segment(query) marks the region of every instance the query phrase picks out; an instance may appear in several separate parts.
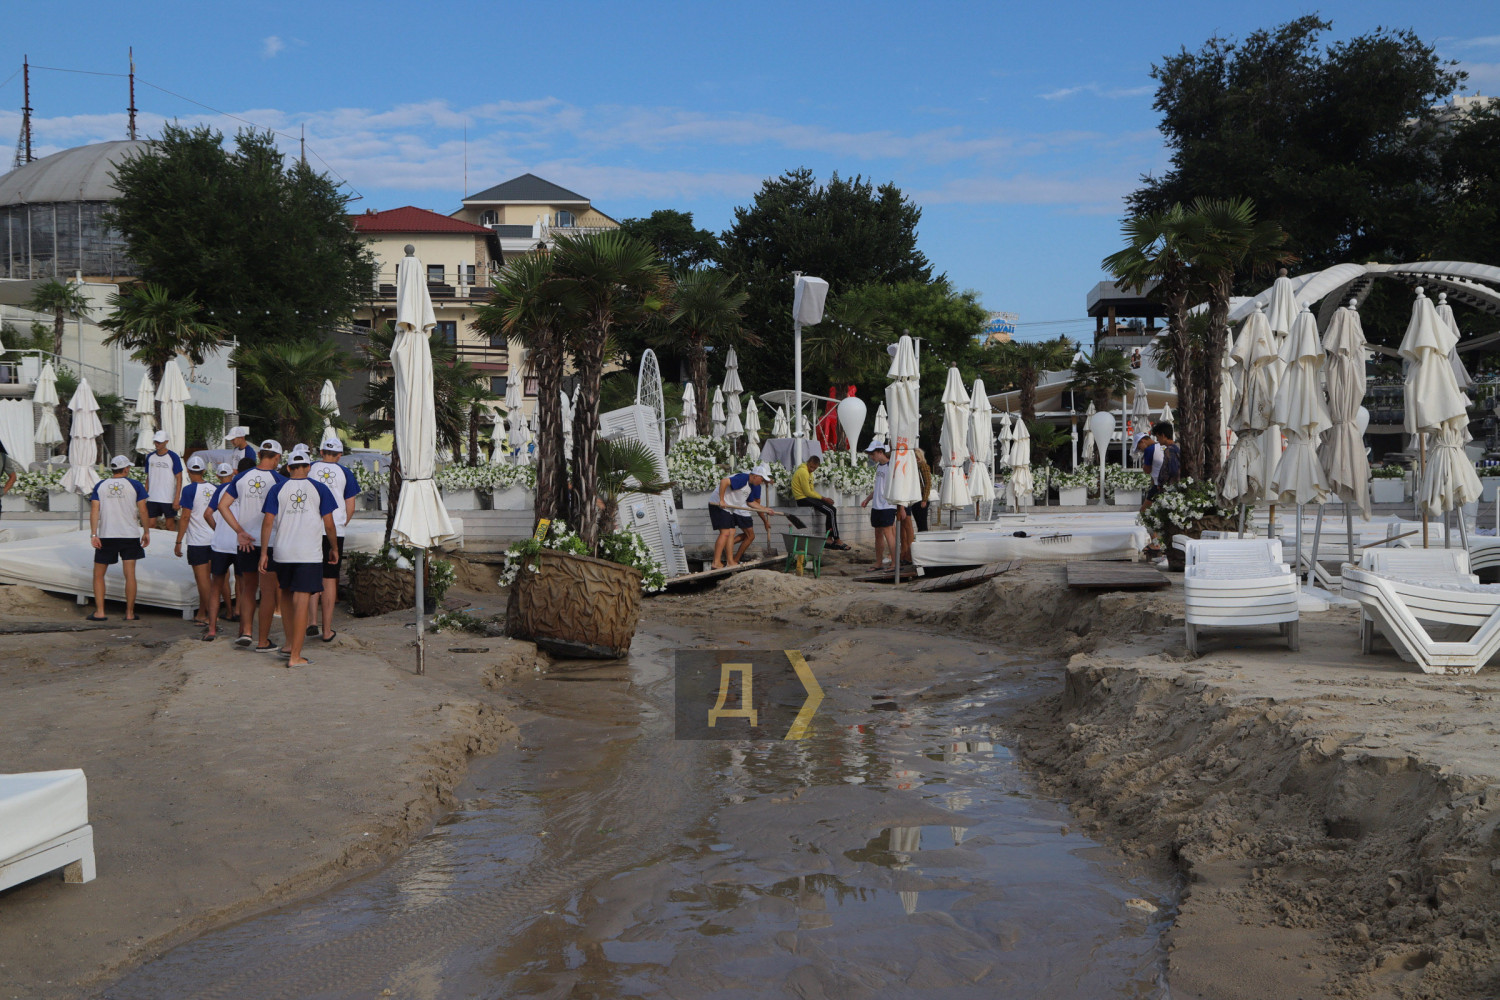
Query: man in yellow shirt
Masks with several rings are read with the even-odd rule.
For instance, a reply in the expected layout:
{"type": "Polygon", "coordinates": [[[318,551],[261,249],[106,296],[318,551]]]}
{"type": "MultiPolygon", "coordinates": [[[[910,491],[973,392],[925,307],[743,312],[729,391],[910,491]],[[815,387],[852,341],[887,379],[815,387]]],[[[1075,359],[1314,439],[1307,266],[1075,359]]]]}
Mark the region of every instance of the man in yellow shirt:
{"type": "Polygon", "coordinates": [[[833,549],[849,549],[848,545],[841,542],[837,522],[835,505],[816,491],[813,481],[813,474],[821,463],[820,456],[810,456],[805,462],[798,466],[791,478],[790,487],[797,506],[810,508],[822,514],[826,523],[826,530],[829,540],[826,547],[833,549]]]}

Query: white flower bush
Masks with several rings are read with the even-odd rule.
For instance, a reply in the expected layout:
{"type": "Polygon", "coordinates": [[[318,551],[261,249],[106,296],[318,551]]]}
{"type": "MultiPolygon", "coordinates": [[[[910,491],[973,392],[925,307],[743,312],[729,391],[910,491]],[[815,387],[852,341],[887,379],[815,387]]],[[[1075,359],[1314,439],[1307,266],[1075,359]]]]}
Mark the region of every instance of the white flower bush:
{"type": "Polygon", "coordinates": [[[714,489],[722,478],[732,470],[733,459],[727,443],[716,439],[697,437],[675,443],[667,456],[667,470],[669,479],[674,483],[678,493],[703,493],[714,489]]]}
{"type": "MultiPolygon", "coordinates": [[[[655,593],[665,589],[666,580],[663,567],[639,534],[627,527],[602,536],[599,543],[599,558],[636,568],[642,573],[642,589],[644,593],[655,593]]],[[[544,548],[580,555],[588,554],[581,538],[562,521],[556,520],[550,525],[546,537],[539,542],[531,538],[512,544],[507,551],[499,582],[503,587],[512,585],[521,572],[539,572],[539,561],[534,557],[544,548]]]]}
{"type": "Polygon", "coordinates": [[[361,463],[357,463],[350,466],[361,492],[367,494],[383,494],[389,489],[389,473],[385,469],[375,470],[361,463]]]}
{"type": "MultiPolygon", "coordinates": [[[[1117,465],[1106,465],[1104,470],[1106,499],[1112,500],[1117,490],[1134,491],[1144,491],[1150,488],[1152,481],[1149,474],[1140,470],[1122,468],[1117,465]]],[[[1076,484],[1087,486],[1090,498],[1097,498],[1099,494],[1099,467],[1096,463],[1079,466],[1070,476],[1081,476],[1087,481],[1076,484]]],[[[1055,474],[1054,483],[1058,482],[1055,474]]]]}
{"type": "Polygon", "coordinates": [[[833,488],[843,494],[863,496],[873,488],[875,473],[875,465],[862,455],[857,455],[844,450],[824,451],[820,464],[813,477],[816,486],[833,488]]]}
{"type": "Polygon", "coordinates": [[[643,537],[632,529],[624,528],[611,533],[600,539],[598,557],[638,569],[642,575],[642,591],[647,594],[665,591],[666,580],[662,564],[650,550],[643,537]]]}
{"type": "Polygon", "coordinates": [[[1212,516],[1232,518],[1236,510],[1221,505],[1215,484],[1186,478],[1178,483],[1166,486],[1139,516],[1139,522],[1156,533],[1163,533],[1169,524],[1184,528],[1194,528],[1202,518],[1212,516]]]}

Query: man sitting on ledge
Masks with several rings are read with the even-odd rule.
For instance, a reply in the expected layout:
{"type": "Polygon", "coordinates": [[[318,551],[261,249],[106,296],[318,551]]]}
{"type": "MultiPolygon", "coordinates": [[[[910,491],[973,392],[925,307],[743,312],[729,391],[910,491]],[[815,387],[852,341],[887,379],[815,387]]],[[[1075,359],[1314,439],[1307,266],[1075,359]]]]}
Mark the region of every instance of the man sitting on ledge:
{"type": "Polygon", "coordinates": [[[827,547],[831,549],[846,549],[850,547],[841,541],[837,521],[836,509],[832,501],[818,493],[814,486],[813,475],[821,463],[820,456],[810,456],[805,462],[798,466],[791,478],[790,487],[795,502],[798,506],[810,508],[822,514],[825,520],[826,532],[829,539],[827,547]]]}

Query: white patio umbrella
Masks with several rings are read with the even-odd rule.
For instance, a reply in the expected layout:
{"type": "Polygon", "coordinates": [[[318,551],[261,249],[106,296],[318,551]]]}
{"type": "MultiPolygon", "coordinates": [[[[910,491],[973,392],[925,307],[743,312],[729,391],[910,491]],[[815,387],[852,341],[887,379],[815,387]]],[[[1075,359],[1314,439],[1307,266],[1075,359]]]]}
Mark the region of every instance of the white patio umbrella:
{"type": "Polygon", "coordinates": [[[168,448],[180,455],[186,446],[186,429],[185,406],[189,396],[187,385],[176,359],[166,363],[157,396],[162,405],[162,429],[168,433],[168,448]]]}
{"type": "Polygon", "coordinates": [[[1131,438],[1125,445],[1130,451],[1132,464],[1142,461],[1142,456],[1137,453],[1133,446],[1135,437],[1148,432],[1151,424],[1149,399],[1143,380],[1137,379],[1135,387],[1134,398],[1131,413],[1132,417],[1131,438]]]}
{"type": "Polygon", "coordinates": [[[99,440],[104,430],[98,416],[98,406],[86,377],[80,378],[78,386],[68,405],[72,414],[68,457],[69,467],[62,480],[62,488],[84,495],[90,493],[99,480],[95,467],[98,461],[99,440]]]}
{"type": "Polygon", "coordinates": [[[1235,436],[1230,424],[1237,402],[1237,390],[1234,370],[1236,363],[1233,354],[1234,338],[1226,331],[1223,349],[1220,360],[1219,446],[1221,450],[1221,463],[1226,460],[1233,445],[1235,436]]]}
{"type": "Polygon", "coordinates": [[[778,405],[775,410],[771,434],[772,438],[787,438],[791,437],[790,423],[784,407],[778,405]]]}
{"type": "Polygon", "coordinates": [[[747,455],[758,455],[761,447],[760,435],[761,427],[759,413],[754,397],[752,396],[747,402],[744,429],[747,455]]]}
{"type": "Polygon", "coordinates": [[[49,360],[43,366],[34,390],[33,403],[41,409],[41,415],[33,437],[34,444],[42,445],[49,453],[52,447],[64,441],[56,414],[56,408],[59,403],[56,387],[56,375],[52,364],[49,360]]]}
{"type": "Polygon", "coordinates": [[[970,497],[975,503],[994,500],[993,476],[994,448],[992,410],[983,380],[976,377],[971,390],[969,444],[971,463],[968,479],[970,497]]]}
{"type": "Polygon", "coordinates": [[[1322,345],[1327,354],[1325,373],[1329,415],[1332,425],[1323,438],[1318,453],[1332,492],[1348,505],[1358,506],[1365,517],[1370,514],[1368,456],[1356,421],[1367,384],[1364,355],[1366,342],[1355,299],[1351,299],[1349,305],[1336,310],[1324,335],[1322,345]]]}
{"type": "Polygon", "coordinates": [[[724,439],[726,432],[726,417],[723,391],[721,387],[716,387],[712,400],[710,417],[711,421],[711,436],[716,439],[724,439]]]}
{"type": "MultiPolygon", "coordinates": [[[[886,501],[899,506],[909,506],[924,500],[915,454],[919,434],[918,366],[911,338],[904,333],[900,338],[888,372],[891,381],[885,394],[890,434],[888,441],[890,471],[886,491],[886,501]]],[[[895,576],[899,582],[901,541],[898,537],[893,556],[895,576]]]]}
{"type": "Polygon", "coordinates": [[[532,446],[535,441],[535,433],[528,418],[523,415],[519,415],[512,421],[511,435],[516,451],[514,457],[515,465],[529,465],[533,462],[532,446]]]}
{"type": "Polygon", "coordinates": [[[872,430],[873,439],[884,441],[889,437],[889,423],[885,404],[882,400],[877,407],[872,430]]]}
{"type": "Polygon", "coordinates": [[[678,441],[698,437],[697,420],[697,402],[693,381],[687,381],[684,386],[682,396],[682,417],[678,429],[678,441]]]}
{"type": "Polygon", "coordinates": [[[736,394],[744,391],[738,372],[738,361],[736,351],[732,347],[727,350],[725,361],[725,376],[722,386],[726,395],[732,393],[736,394]]]}
{"type": "MultiPolygon", "coordinates": [[[[1466,396],[1460,391],[1449,357],[1458,340],[1419,285],[1416,292],[1412,315],[1399,351],[1408,362],[1406,382],[1406,431],[1427,436],[1418,499],[1423,516],[1423,545],[1427,544],[1427,519],[1432,514],[1444,514],[1478,498],[1482,489],[1477,474],[1462,448],[1468,424],[1466,396]]],[[[1461,515],[1460,528],[1467,546],[1467,528],[1461,515]]]]}
{"type": "Polygon", "coordinates": [[[566,392],[560,390],[560,405],[559,409],[560,419],[562,423],[564,455],[571,458],[573,451],[574,436],[573,425],[575,413],[572,401],[566,392]]]}
{"type": "Polygon", "coordinates": [[[968,436],[971,400],[964,386],[958,367],[949,367],[941,400],[944,408],[941,442],[943,467],[939,495],[939,504],[942,509],[951,510],[967,507],[971,501],[963,466],[969,455],[968,436]]]}
{"type": "Polygon", "coordinates": [[[492,444],[492,450],[490,458],[490,465],[502,465],[507,463],[507,425],[504,415],[496,411],[494,415],[494,423],[491,436],[492,444]]]}
{"type": "Polygon", "coordinates": [[[391,530],[393,540],[416,548],[417,673],[424,673],[424,550],[456,536],[434,479],[437,434],[433,388],[433,369],[428,338],[436,322],[421,263],[409,249],[398,265],[395,336],[390,355],[394,381],[394,441],[400,457],[402,481],[391,530]]]}
{"type": "Polygon", "coordinates": [[[1011,475],[1007,488],[1009,500],[1012,507],[1019,510],[1032,505],[1034,501],[1033,493],[1034,483],[1030,467],[1031,455],[1029,431],[1024,420],[1017,417],[1010,454],[1011,475]]]}
{"type": "Polygon", "coordinates": [[[138,453],[146,453],[154,450],[153,434],[155,429],[155,390],[149,372],[144,372],[138,387],[134,409],[137,425],[137,435],[133,450],[138,453]]]}
{"type": "Polygon", "coordinates": [[[1267,455],[1274,451],[1276,462],[1280,457],[1279,429],[1274,430],[1275,442],[1268,440],[1268,431],[1272,426],[1272,410],[1275,392],[1274,367],[1278,356],[1265,311],[1258,307],[1243,323],[1234,347],[1237,404],[1229,421],[1238,437],[1226,460],[1220,487],[1221,496],[1229,503],[1250,506],[1267,499],[1275,464],[1267,470],[1267,455]]]}
{"type": "MultiPolygon", "coordinates": [[[[1083,425],[1084,429],[1081,448],[1084,463],[1087,464],[1095,460],[1097,448],[1091,426],[1091,419],[1096,413],[1096,405],[1091,400],[1083,416],[1083,425]]],[[[1002,416],[1004,436],[1002,440],[1002,454],[1008,447],[1009,428],[1008,421],[1008,415],[1002,416]]]]}
{"type": "Polygon", "coordinates": [[[1457,383],[1461,391],[1467,392],[1475,384],[1463,363],[1457,349],[1457,344],[1462,335],[1457,323],[1451,306],[1447,303],[1446,292],[1439,292],[1437,310],[1439,317],[1451,329],[1455,344],[1449,355],[1457,383]]]}
{"type": "Polygon", "coordinates": [[[730,392],[725,388],[725,407],[726,411],[725,436],[733,438],[744,434],[744,427],[741,417],[740,392],[730,392]]]}
{"type": "Polygon", "coordinates": [[[1316,452],[1317,444],[1322,434],[1331,424],[1322,396],[1320,381],[1323,353],[1314,317],[1305,303],[1297,315],[1284,356],[1290,361],[1273,400],[1273,419],[1286,431],[1287,444],[1272,479],[1271,491],[1280,503],[1296,503],[1297,510],[1295,547],[1297,572],[1301,573],[1302,516],[1304,504],[1322,504],[1329,492],[1329,486],[1316,452]]]}
{"type": "Polygon", "coordinates": [[[1174,415],[1172,410],[1169,404],[1164,404],[1158,418],[1159,422],[1166,423],[1171,423],[1174,415]]]}
{"type": "Polygon", "coordinates": [[[327,412],[325,419],[325,433],[333,428],[332,418],[341,415],[335,387],[331,380],[325,380],[320,393],[319,406],[327,412]]]}

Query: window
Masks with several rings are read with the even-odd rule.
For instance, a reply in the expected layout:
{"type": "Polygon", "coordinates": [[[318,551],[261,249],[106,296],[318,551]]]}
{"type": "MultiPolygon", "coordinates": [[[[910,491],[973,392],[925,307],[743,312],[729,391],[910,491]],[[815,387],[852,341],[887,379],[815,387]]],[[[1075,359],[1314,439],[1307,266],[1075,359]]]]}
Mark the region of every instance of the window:
{"type": "Polygon", "coordinates": [[[490,390],[492,395],[503,397],[506,392],[508,384],[508,380],[506,376],[499,376],[490,378],[490,390]]]}
{"type": "Polygon", "coordinates": [[[444,277],[445,269],[443,265],[427,265],[427,282],[430,284],[440,284],[444,283],[444,277]]]}
{"type": "Polygon", "coordinates": [[[458,280],[458,284],[472,286],[475,284],[476,272],[476,266],[472,264],[467,265],[461,265],[459,269],[458,280]]]}
{"type": "Polygon", "coordinates": [[[576,220],[574,214],[568,211],[560,210],[556,213],[555,226],[561,228],[572,227],[576,226],[576,220]]]}
{"type": "Polygon", "coordinates": [[[524,378],[523,389],[524,395],[534,397],[538,394],[538,378],[535,376],[527,376],[524,378]]]}
{"type": "Polygon", "coordinates": [[[436,328],[442,335],[445,343],[451,345],[456,345],[457,341],[457,321],[437,321],[436,328]]]}
{"type": "Polygon", "coordinates": [[[483,226],[493,226],[499,223],[498,214],[495,210],[486,210],[480,214],[479,224],[483,226]]]}
{"type": "Polygon", "coordinates": [[[503,349],[508,350],[508,335],[501,333],[491,333],[488,338],[489,346],[494,349],[503,349]]]}

